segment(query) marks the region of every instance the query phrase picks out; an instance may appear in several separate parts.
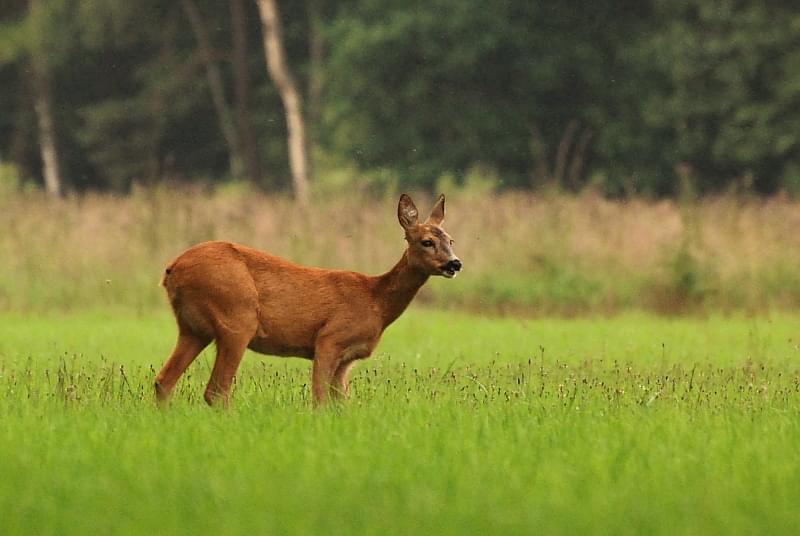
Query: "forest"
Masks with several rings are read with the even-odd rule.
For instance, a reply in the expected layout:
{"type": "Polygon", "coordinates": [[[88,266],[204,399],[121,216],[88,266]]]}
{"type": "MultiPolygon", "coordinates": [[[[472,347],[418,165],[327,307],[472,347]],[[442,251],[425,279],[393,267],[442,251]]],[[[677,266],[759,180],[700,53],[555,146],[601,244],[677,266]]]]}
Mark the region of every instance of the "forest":
{"type": "Polygon", "coordinates": [[[127,193],[135,186],[165,182],[207,185],[228,181],[250,183],[261,191],[289,193],[302,200],[351,187],[380,193],[397,187],[430,190],[479,178],[495,189],[557,189],[569,192],[589,189],[611,197],[669,197],[687,191],[701,195],[731,192],[798,195],[800,182],[800,5],[786,0],[631,0],[579,2],[440,0],[413,2],[386,0],[216,1],[200,0],[4,0],[0,5],[0,189],[44,189],[55,195],[96,191],[127,193]]]}

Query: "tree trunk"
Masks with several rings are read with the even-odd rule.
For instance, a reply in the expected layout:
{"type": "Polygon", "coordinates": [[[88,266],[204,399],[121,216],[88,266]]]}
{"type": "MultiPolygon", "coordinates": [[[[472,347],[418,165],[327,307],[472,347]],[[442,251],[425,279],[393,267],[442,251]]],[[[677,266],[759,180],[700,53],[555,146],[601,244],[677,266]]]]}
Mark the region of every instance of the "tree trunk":
{"type": "Polygon", "coordinates": [[[248,67],[247,44],[247,23],[244,0],[231,0],[230,7],[231,15],[233,50],[233,67],[236,120],[244,163],[249,180],[256,185],[260,185],[262,176],[258,146],[250,118],[249,109],[250,88],[251,84],[248,67]]]}
{"type": "Polygon", "coordinates": [[[592,130],[587,127],[583,131],[575,147],[567,177],[567,185],[575,191],[580,189],[580,179],[584,168],[586,152],[593,135],[592,130]]]}
{"type": "Polygon", "coordinates": [[[288,67],[283,44],[282,28],[276,0],[257,0],[263,28],[263,38],[267,65],[270,76],[277,88],[283,102],[286,116],[288,137],[289,161],[295,197],[300,204],[307,205],[309,200],[309,167],[308,146],[302,109],[302,99],[295,80],[288,67]]]}
{"type": "Polygon", "coordinates": [[[531,174],[531,187],[535,189],[540,186],[550,182],[552,178],[549,171],[547,148],[541,131],[534,125],[531,129],[531,140],[530,144],[532,157],[534,162],[534,168],[531,174]]]}
{"type": "Polygon", "coordinates": [[[322,30],[323,26],[322,15],[319,3],[320,0],[307,0],[309,23],[309,58],[308,99],[308,121],[312,148],[316,145],[315,141],[321,117],[322,103],[322,74],[325,49],[325,44],[322,30]]]}
{"type": "Polygon", "coordinates": [[[572,147],[574,139],[579,127],[577,120],[571,120],[568,124],[557,148],[554,165],[553,175],[554,179],[559,186],[565,187],[565,174],[569,152],[572,147]]]}
{"type": "MultiPolygon", "coordinates": [[[[31,67],[34,103],[34,107],[38,125],[40,153],[43,165],[43,175],[46,191],[50,196],[60,197],[64,195],[64,188],[58,146],[58,139],[53,104],[52,82],[48,63],[41,50],[31,50],[31,67]]],[[[39,0],[29,0],[28,5],[31,13],[41,9],[39,0]]]]}
{"type": "Polygon", "coordinates": [[[200,54],[206,72],[206,76],[215,110],[220,124],[220,128],[229,150],[231,175],[235,178],[239,178],[243,172],[241,142],[236,128],[236,124],[225,94],[224,82],[219,68],[214,60],[211,40],[201,14],[193,0],[182,0],[181,4],[197,41],[200,54]]]}

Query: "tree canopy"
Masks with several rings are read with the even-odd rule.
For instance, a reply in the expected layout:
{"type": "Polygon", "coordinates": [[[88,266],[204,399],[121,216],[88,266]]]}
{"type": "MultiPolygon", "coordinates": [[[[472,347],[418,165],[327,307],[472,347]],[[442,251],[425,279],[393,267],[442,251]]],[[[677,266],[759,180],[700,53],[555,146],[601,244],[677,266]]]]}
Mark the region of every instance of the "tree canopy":
{"type": "MultiPolygon", "coordinates": [[[[628,0],[580,2],[437,0],[414,2],[391,0],[308,0],[280,3],[287,60],[296,76],[317,163],[311,182],[323,180],[327,167],[348,166],[390,174],[411,187],[432,188],[443,175],[460,180],[479,168],[502,187],[533,188],[552,185],[576,191],[589,185],[611,195],[674,195],[680,176],[691,178],[700,193],[739,188],[765,193],[800,190],[800,5],[784,0],[628,0]]],[[[133,182],[250,180],[269,190],[290,189],[286,121],[278,91],[267,73],[259,12],[253,0],[236,1],[6,0],[0,8],[0,166],[11,166],[21,181],[40,182],[43,175],[33,58],[45,61],[52,95],[57,146],[65,179],[71,190],[103,189],[125,191],[133,182]]]]}

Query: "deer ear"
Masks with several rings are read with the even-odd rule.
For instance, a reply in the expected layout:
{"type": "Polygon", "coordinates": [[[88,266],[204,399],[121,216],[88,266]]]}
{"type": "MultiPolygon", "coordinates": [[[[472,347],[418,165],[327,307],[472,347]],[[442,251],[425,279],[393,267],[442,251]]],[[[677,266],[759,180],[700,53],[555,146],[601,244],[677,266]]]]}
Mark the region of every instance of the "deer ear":
{"type": "Polygon", "coordinates": [[[441,194],[438,199],[434,206],[426,223],[430,223],[436,225],[441,225],[444,220],[445,214],[445,198],[444,194],[441,194]]]}
{"type": "Polygon", "coordinates": [[[402,194],[399,201],[398,208],[398,219],[401,226],[405,229],[407,229],[414,225],[418,222],[418,210],[410,197],[406,194],[402,194]]]}

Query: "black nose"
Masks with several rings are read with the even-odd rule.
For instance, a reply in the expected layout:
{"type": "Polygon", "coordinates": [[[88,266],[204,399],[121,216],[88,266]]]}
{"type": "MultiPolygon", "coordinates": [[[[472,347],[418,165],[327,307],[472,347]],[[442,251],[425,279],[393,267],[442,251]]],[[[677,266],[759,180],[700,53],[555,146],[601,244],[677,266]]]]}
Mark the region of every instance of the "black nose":
{"type": "Polygon", "coordinates": [[[462,264],[460,260],[456,259],[452,260],[447,263],[446,268],[455,271],[460,271],[462,267],[462,264]]]}

